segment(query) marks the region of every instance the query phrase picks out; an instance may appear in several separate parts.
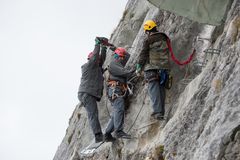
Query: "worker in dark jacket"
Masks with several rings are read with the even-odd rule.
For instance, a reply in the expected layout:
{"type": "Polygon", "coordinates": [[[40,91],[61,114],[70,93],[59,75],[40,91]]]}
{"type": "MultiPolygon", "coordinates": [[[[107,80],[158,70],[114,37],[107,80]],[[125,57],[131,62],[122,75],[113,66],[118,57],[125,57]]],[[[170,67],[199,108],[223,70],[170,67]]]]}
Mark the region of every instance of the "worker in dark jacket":
{"type": "Polygon", "coordinates": [[[130,54],[128,54],[124,48],[119,48],[115,49],[112,61],[110,63],[108,69],[109,73],[108,88],[107,87],[108,96],[111,102],[113,107],[113,111],[105,132],[105,141],[113,141],[115,138],[112,137],[111,133],[114,131],[117,138],[125,138],[130,140],[131,136],[123,131],[125,105],[124,103],[127,92],[127,79],[131,77],[135,71],[131,71],[124,67],[126,63],[130,56],[130,54]]]}
{"type": "Polygon", "coordinates": [[[156,26],[157,26],[155,22],[151,20],[149,20],[145,22],[144,27],[145,33],[149,35],[148,36],[147,38],[144,42],[142,51],[140,53],[140,57],[136,68],[136,72],[139,73],[142,69],[144,65],[144,75],[145,79],[148,83],[148,91],[152,104],[153,112],[151,116],[156,119],[160,120],[164,119],[165,107],[165,89],[164,85],[167,79],[170,65],[169,67],[170,61],[169,63],[170,55],[168,49],[167,43],[167,39],[168,37],[163,33],[157,31],[156,26]]]}
{"type": "Polygon", "coordinates": [[[98,114],[97,101],[100,101],[101,98],[103,93],[103,80],[104,82],[103,74],[103,70],[102,66],[105,60],[106,56],[106,47],[104,42],[109,41],[105,38],[101,37],[97,37],[95,40],[95,46],[94,51],[89,54],[88,57],[88,62],[86,63],[81,67],[82,71],[81,83],[79,89],[78,94],[78,98],[83,104],[87,112],[89,121],[93,132],[95,136],[95,143],[103,141],[103,136],[100,123],[99,121],[98,114]],[[101,54],[100,51],[100,47],[101,49],[101,54]]]}
{"type": "Polygon", "coordinates": [[[188,58],[188,59],[182,62],[180,61],[174,56],[170,40],[167,35],[157,30],[157,26],[155,22],[151,20],[147,20],[144,24],[144,30],[147,35],[147,37],[144,42],[142,51],[140,53],[139,60],[136,67],[136,71],[138,75],[144,67],[144,76],[147,83],[148,81],[148,92],[150,96],[152,103],[153,112],[151,116],[156,119],[160,120],[164,120],[165,108],[165,88],[171,88],[171,76],[169,76],[170,68],[170,58],[178,65],[185,65],[191,62],[195,53],[195,48],[192,54],[188,58]]]}

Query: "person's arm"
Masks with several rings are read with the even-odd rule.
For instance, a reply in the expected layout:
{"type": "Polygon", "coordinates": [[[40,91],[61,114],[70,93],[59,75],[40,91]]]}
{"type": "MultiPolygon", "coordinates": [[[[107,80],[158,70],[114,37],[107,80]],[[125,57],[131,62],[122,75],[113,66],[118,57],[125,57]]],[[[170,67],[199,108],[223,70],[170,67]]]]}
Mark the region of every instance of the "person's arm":
{"type": "Polygon", "coordinates": [[[93,58],[90,62],[90,63],[97,64],[100,66],[102,66],[104,64],[106,57],[106,53],[107,47],[105,46],[113,46],[112,44],[108,43],[108,39],[104,37],[96,37],[95,40],[95,47],[93,53],[93,58]],[[101,48],[101,51],[100,55],[99,56],[100,49],[101,48]],[[101,45],[101,46],[100,48],[100,43],[101,45]]]}
{"type": "Polygon", "coordinates": [[[95,44],[95,47],[93,51],[93,56],[89,59],[88,63],[90,64],[94,64],[92,65],[97,64],[99,63],[99,56],[100,48],[100,44],[95,44]]]}
{"type": "Polygon", "coordinates": [[[117,76],[119,76],[127,78],[131,76],[134,72],[135,71],[130,71],[132,70],[127,69],[120,64],[115,62],[111,62],[109,66],[109,72],[114,75],[117,76]]]}
{"type": "Polygon", "coordinates": [[[143,66],[145,65],[146,61],[148,61],[149,57],[149,44],[147,39],[145,39],[143,43],[143,49],[141,51],[139,55],[139,59],[137,63],[136,70],[138,72],[140,72],[141,71],[143,66]]]}
{"type": "Polygon", "coordinates": [[[117,47],[113,45],[109,47],[111,51],[112,49],[113,53],[115,51],[117,47]]]}
{"type": "Polygon", "coordinates": [[[139,59],[138,64],[142,65],[143,66],[148,58],[149,58],[149,44],[147,39],[145,39],[143,43],[143,49],[141,51],[139,55],[139,59]]]}
{"type": "Polygon", "coordinates": [[[102,66],[104,64],[106,57],[106,53],[107,47],[106,46],[103,46],[101,47],[100,60],[99,64],[100,63],[99,65],[102,66]]]}

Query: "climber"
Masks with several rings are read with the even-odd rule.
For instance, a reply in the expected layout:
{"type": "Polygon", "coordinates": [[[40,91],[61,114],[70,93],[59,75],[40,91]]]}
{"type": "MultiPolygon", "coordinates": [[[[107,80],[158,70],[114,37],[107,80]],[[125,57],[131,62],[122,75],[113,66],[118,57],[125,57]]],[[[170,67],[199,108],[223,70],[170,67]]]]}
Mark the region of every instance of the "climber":
{"type": "Polygon", "coordinates": [[[88,115],[88,119],[95,137],[95,142],[97,143],[103,141],[103,136],[100,123],[99,121],[98,114],[97,101],[100,101],[103,91],[103,80],[104,82],[103,73],[103,69],[102,67],[106,57],[106,47],[109,46],[108,39],[103,37],[96,37],[95,42],[95,47],[93,52],[89,53],[88,58],[88,62],[86,63],[81,67],[82,71],[81,83],[79,87],[78,94],[78,98],[83,104],[86,110],[88,115]],[[101,52],[99,55],[100,49],[101,47],[101,52]]]}
{"type": "Polygon", "coordinates": [[[143,48],[140,53],[138,62],[136,66],[136,72],[139,76],[144,65],[144,76],[147,83],[148,81],[148,91],[150,98],[152,102],[153,113],[150,115],[155,119],[160,120],[164,120],[165,106],[165,87],[168,86],[170,67],[170,55],[172,60],[179,65],[184,65],[188,63],[192,60],[195,49],[191,56],[186,61],[182,62],[176,59],[172,51],[170,40],[167,35],[163,33],[158,31],[156,23],[152,20],[148,20],[144,23],[143,27],[147,37],[143,43],[143,48]]]}
{"type": "Polygon", "coordinates": [[[113,107],[113,111],[110,119],[107,126],[104,137],[106,142],[113,141],[116,139],[110,134],[114,131],[117,138],[122,138],[129,139],[132,137],[131,136],[123,131],[124,117],[125,106],[124,102],[127,95],[127,86],[126,88],[127,79],[131,77],[134,73],[136,71],[132,70],[132,71],[124,67],[128,60],[130,56],[130,54],[126,52],[127,51],[123,48],[117,48],[113,46],[111,49],[114,50],[113,58],[109,65],[108,69],[109,73],[109,78],[107,84],[107,92],[109,100],[110,100],[113,107]]]}

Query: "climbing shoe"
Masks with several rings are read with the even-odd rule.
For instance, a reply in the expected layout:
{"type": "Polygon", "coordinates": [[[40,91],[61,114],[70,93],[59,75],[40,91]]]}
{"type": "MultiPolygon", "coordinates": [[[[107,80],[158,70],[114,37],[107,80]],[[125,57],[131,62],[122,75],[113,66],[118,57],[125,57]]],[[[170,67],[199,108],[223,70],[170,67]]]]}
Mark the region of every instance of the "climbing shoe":
{"type": "Polygon", "coordinates": [[[164,115],[163,115],[160,113],[155,113],[151,114],[151,117],[157,120],[164,120],[164,115]]]}
{"type": "Polygon", "coordinates": [[[104,141],[107,142],[112,142],[116,140],[116,138],[115,138],[110,134],[112,133],[106,133],[104,136],[104,141]]]}
{"type": "Polygon", "coordinates": [[[101,133],[97,133],[99,134],[95,134],[95,143],[98,143],[103,141],[103,134],[101,133]]]}
{"type": "Polygon", "coordinates": [[[131,139],[131,135],[128,134],[123,131],[120,131],[116,132],[116,137],[118,138],[131,139]]]}

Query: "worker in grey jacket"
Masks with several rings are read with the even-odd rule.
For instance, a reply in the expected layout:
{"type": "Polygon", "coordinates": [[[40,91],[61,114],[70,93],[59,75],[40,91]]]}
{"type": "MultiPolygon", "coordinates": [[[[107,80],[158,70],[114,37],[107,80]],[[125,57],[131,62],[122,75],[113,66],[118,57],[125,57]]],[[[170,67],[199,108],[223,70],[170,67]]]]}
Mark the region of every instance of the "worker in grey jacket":
{"type": "Polygon", "coordinates": [[[95,143],[103,141],[103,136],[100,123],[99,121],[98,114],[97,101],[100,101],[101,98],[103,93],[103,80],[104,82],[103,74],[103,70],[102,66],[105,60],[106,56],[106,46],[103,44],[107,44],[108,39],[101,37],[102,38],[97,37],[95,40],[95,46],[94,51],[89,54],[88,57],[88,62],[86,63],[81,67],[82,71],[81,83],[79,87],[78,95],[78,99],[82,102],[87,112],[89,121],[93,132],[95,136],[95,143]],[[101,54],[100,51],[100,47],[101,49],[101,54]]]}
{"type": "Polygon", "coordinates": [[[110,119],[107,126],[104,137],[106,142],[115,140],[116,139],[112,137],[111,133],[114,131],[117,138],[125,138],[130,140],[131,136],[123,131],[125,105],[124,103],[127,92],[127,86],[126,88],[127,79],[131,77],[134,72],[129,70],[124,67],[126,63],[130,56],[126,51],[124,48],[120,48],[115,49],[112,61],[110,63],[108,68],[109,74],[109,78],[107,83],[108,87],[107,89],[108,95],[113,107],[113,111],[110,119]]]}

